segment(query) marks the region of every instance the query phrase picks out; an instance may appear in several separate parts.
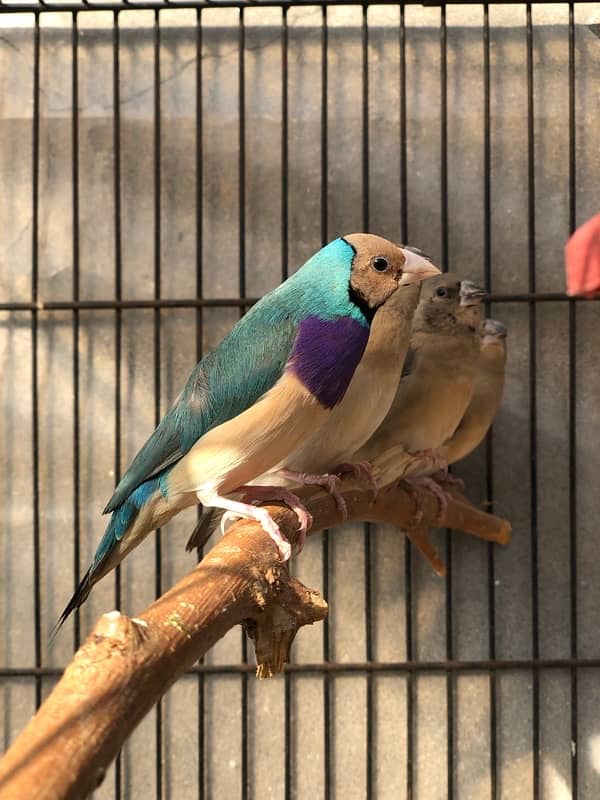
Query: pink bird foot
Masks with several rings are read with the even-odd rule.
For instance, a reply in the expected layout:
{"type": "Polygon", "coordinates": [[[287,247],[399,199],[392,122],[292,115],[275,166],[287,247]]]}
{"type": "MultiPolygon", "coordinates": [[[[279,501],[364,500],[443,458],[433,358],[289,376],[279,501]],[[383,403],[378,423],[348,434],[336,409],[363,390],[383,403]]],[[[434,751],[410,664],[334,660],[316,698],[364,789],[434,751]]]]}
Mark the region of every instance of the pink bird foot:
{"type": "Polygon", "coordinates": [[[448,471],[448,466],[442,468],[430,476],[434,480],[442,487],[446,487],[448,489],[455,489],[461,492],[464,492],[465,486],[464,481],[451,475],[448,471]]]}
{"type": "Polygon", "coordinates": [[[347,517],[347,506],[345,501],[339,490],[341,483],[340,478],[336,475],[331,474],[313,475],[299,472],[287,469],[283,469],[278,472],[284,477],[301,485],[313,485],[322,487],[332,496],[336,504],[344,519],[347,517]]]}
{"type": "MultiPolygon", "coordinates": [[[[448,505],[447,495],[437,482],[430,477],[418,477],[414,478],[409,478],[405,479],[405,484],[417,488],[426,488],[438,499],[439,509],[436,519],[437,524],[441,523],[446,513],[448,505]]],[[[420,518],[419,523],[422,518],[421,502],[419,497],[417,514],[420,512],[420,518]]]]}
{"type": "Polygon", "coordinates": [[[423,504],[421,493],[410,483],[408,479],[403,479],[400,483],[405,489],[413,505],[414,510],[412,518],[408,525],[409,530],[416,529],[421,524],[423,517],[423,512],[422,508],[423,504]]]}
{"type": "MultiPolygon", "coordinates": [[[[294,494],[281,487],[277,487],[253,485],[239,487],[245,492],[242,499],[245,502],[272,500],[278,500],[285,503],[297,515],[299,522],[299,535],[296,553],[299,554],[302,550],[305,544],[307,531],[312,525],[312,516],[301,502],[298,497],[294,494]]],[[[286,539],[285,542],[289,548],[289,544],[286,539]]]]}
{"type": "Polygon", "coordinates": [[[359,479],[362,477],[366,478],[372,493],[373,499],[377,497],[378,491],[378,487],[374,477],[372,466],[368,461],[355,462],[357,463],[346,462],[339,464],[334,471],[337,475],[350,474],[359,479]]]}
{"type": "MultiPolygon", "coordinates": [[[[237,516],[257,521],[274,542],[284,563],[288,561],[293,553],[290,543],[283,535],[279,527],[265,508],[225,497],[211,492],[197,492],[198,499],[206,507],[220,508],[237,516]]],[[[272,487],[259,487],[241,486],[239,490],[252,490],[272,487]]],[[[301,540],[305,537],[306,528],[302,531],[302,518],[300,522],[301,540]]],[[[277,490],[273,487],[280,499],[285,490],[277,490]]],[[[299,504],[298,498],[289,493],[290,497],[294,497],[294,506],[299,504]]]]}

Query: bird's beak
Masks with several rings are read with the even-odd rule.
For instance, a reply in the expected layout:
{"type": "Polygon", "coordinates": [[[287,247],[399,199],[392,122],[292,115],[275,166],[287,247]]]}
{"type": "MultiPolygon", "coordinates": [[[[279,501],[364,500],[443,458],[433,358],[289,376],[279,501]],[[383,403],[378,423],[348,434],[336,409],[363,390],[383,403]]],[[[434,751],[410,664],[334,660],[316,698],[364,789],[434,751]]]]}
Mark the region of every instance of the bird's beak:
{"type": "Polygon", "coordinates": [[[403,286],[413,285],[420,282],[428,278],[441,274],[440,270],[431,263],[427,258],[411,249],[405,248],[401,248],[406,260],[403,269],[403,274],[398,285],[403,286]]]}
{"type": "Polygon", "coordinates": [[[496,320],[490,319],[486,319],[483,324],[482,329],[484,336],[491,336],[500,339],[505,339],[507,336],[507,329],[505,325],[496,320]]]}
{"type": "Polygon", "coordinates": [[[472,281],[462,280],[459,294],[460,298],[460,305],[465,306],[475,305],[481,302],[483,298],[487,295],[486,291],[472,282],[472,281]]]}

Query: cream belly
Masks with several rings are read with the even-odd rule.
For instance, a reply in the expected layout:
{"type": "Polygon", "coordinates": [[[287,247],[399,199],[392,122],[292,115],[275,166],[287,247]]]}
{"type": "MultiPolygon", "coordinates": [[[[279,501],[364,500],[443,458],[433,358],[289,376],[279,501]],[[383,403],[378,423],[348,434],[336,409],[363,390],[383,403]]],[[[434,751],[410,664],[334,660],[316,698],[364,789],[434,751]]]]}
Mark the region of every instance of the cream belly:
{"type": "Polygon", "coordinates": [[[205,434],[175,466],[168,478],[169,497],[192,492],[199,495],[212,493],[227,494],[248,483],[283,460],[290,451],[294,451],[305,438],[319,429],[327,419],[329,413],[291,372],[286,372],[274,387],[253,406],[241,414],[205,434]]]}

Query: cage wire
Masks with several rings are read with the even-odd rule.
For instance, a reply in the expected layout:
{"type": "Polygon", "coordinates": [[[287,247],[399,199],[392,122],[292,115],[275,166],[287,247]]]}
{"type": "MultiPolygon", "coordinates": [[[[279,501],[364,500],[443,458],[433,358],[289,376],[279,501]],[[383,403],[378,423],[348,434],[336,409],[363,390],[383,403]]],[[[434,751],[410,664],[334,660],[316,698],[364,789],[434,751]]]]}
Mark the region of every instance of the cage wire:
{"type": "Polygon", "coordinates": [[[328,598],[331,616],[324,625],[300,632],[286,676],[258,684],[244,639],[234,630],[176,685],[139,727],[94,796],[176,798],[594,798],[600,791],[597,475],[600,374],[595,357],[600,305],[565,298],[562,253],[568,233],[599,209],[600,3],[319,3],[237,0],[166,2],[0,2],[0,6],[0,175],[0,287],[2,564],[0,662],[2,745],[7,747],[52,687],[96,617],[115,606],[136,613],[194,565],[183,549],[195,514],[184,513],[126,559],[115,577],[107,577],[53,644],[47,634],[92,556],[102,530],[101,508],[121,473],[176,395],[198,357],[217,343],[245,309],[335,235],[365,229],[424,248],[442,265],[491,289],[489,311],[509,327],[509,362],[504,403],[487,443],[457,468],[470,496],[513,521],[513,541],[503,549],[447,531],[436,532],[449,574],[437,579],[398,530],[355,524],[310,540],[293,570],[328,598]]]}

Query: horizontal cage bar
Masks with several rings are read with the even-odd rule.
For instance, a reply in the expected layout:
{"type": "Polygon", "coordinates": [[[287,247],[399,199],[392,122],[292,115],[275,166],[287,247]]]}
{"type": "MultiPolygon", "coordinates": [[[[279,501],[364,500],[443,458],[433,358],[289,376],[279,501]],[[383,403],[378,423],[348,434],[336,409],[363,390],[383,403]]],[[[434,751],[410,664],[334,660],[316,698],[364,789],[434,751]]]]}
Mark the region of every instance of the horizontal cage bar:
{"type": "MultiPolygon", "coordinates": [[[[319,674],[375,672],[380,673],[476,672],[483,673],[530,670],[545,670],[596,669],[600,668],[600,658],[566,658],[562,659],[536,659],[480,660],[467,661],[451,660],[443,661],[379,662],[375,661],[351,662],[294,663],[286,664],[286,672],[319,674]]],[[[0,678],[53,677],[61,677],[63,670],[57,667],[6,667],[0,669],[0,678]]],[[[217,675],[254,673],[255,665],[246,663],[217,665],[201,663],[193,667],[186,674],[215,674],[217,675]]]]}
{"type": "MultiPolygon", "coordinates": [[[[49,311],[110,310],[177,308],[210,308],[249,307],[255,304],[259,298],[245,297],[235,297],[231,298],[194,298],[174,299],[164,298],[125,300],[70,300],[26,302],[0,302],[0,311],[15,312],[49,311]]],[[[584,298],[571,298],[560,292],[525,292],[523,293],[491,293],[486,300],[490,302],[514,303],[561,302],[568,301],[572,302],[589,301],[584,298]]],[[[599,300],[600,296],[590,299],[599,300]]]]}
{"type": "MultiPolygon", "coordinates": [[[[73,2],[43,2],[36,0],[32,2],[0,2],[0,13],[47,12],[72,12],[108,10],[112,11],[135,10],[157,10],[183,8],[194,9],[219,8],[287,8],[307,6],[331,7],[336,6],[358,6],[362,7],[377,6],[419,5],[429,7],[463,6],[467,5],[480,6],[508,5],[521,6],[527,5],[521,0],[465,0],[445,0],[441,2],[424,2],[417,0],[407,0],[401,4],[392,0],[379,0],[375,3],[366,3],[359,0],[322,0],[316,3],[305,0],[175,0],[145,0],[141,2],[129,2],[122,0],[91,2],[87,0],[77,0],[73,2]]],[[[544,5],[548,0],[532,0],[531,5],[544,5]]],[[[567,0],[558,0],[558,4],[568,5],[567,0]]]]}

